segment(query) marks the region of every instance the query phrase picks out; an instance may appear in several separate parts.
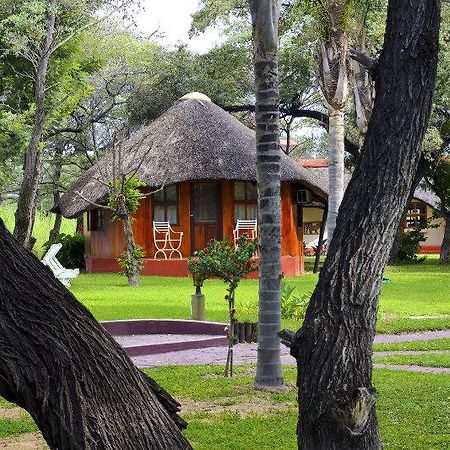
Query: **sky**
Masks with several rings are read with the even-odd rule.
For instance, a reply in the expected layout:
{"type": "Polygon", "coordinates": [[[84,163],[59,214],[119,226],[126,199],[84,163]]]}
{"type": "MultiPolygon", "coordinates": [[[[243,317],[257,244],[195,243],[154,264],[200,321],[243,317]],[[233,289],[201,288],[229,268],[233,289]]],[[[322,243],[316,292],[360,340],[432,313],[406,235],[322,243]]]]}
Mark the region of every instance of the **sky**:
{"type": "Polygon", "coordinates": [[[220,41],[220,32],[211,28],[200,36],[189,39],[188,33],[192,21],[191,14],[195,12],[198,8],[198,0],[142,0],[141,4],[145,10],[136,17],[136,23],[139,31],[146,34],[152,33],[157,29],[164,34],[163,42],[171,46],[180,41],[187,44],[190,50],[200,53],[206,52],[220,41]]]}

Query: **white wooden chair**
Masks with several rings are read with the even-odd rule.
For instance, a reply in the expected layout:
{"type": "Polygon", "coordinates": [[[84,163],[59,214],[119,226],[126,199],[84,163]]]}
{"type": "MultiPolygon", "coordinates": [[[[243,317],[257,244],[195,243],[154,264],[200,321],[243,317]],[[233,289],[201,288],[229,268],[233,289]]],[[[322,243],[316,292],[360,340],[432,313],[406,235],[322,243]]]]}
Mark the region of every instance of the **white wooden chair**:
{"type": "Polygon", "coordinates": [[[70,280],[76,278],[79,274],[79,269],[67,269],[63,267],[56,257],[56,255],[62,247],[61,242],[56,244],[52,244],[48,251],[42,259],[42,263],[47,266],[51,269],[54,275],[62,284],[68,288],[70,287],[70,280]]]}
{"type": "Polygon", "coordinates": [[[182,259],[182,255],[180,251],[181,243],[182,245],[183,232],[177,232],[173,230],[169,222],[159,222],[153,221],[153,232],[154,244],[156,248],[156,251],[154,255],[154,259],[156,259],[158,254],[162,253],[165,259],[172,258],[172,255],[177,254],[181,260],[182,259]]]}
{"type": "Polygon", "coordinates": [[[257,219],[252,220],[248,220],[238,219],[236,223],[235,229],[233,231],[233,238],[235,246],[237,246],[237,242],[239,238],[244,235],[247,235],[249,240],[256,240],[258,232],[257,231],[257,219]]]}

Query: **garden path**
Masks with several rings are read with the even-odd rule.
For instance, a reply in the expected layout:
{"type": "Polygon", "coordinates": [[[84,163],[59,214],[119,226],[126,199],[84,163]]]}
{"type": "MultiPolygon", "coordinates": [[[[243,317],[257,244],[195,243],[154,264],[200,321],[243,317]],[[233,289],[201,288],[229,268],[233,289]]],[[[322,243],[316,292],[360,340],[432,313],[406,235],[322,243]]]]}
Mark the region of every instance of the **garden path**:
{"type": "MultiPolygon", "coordinates": [[[[172,352],[133,357],[132,359],[137,366],[149,368],[153,367],[171,365],[220,365],[225,364],[227,348],[222,346],[172,352]]],[[[393,335],[376,335],[374,343],[388,343],[414,341],[420,341],[444,338],[450,338],[450,330],[442,330],[438,331],[430,331],[415,333],[409,333],[393,335]]],[[[257,344],[239,344],[234,347],[234,364],[255,363],[257,358],[257,344]]],[[[399,365],[373,364],[377,368],[385,368],[393,370],[403,370],[428,373],[450,373],[450,368],[425,367],[412,365],[399,365]]],[[[449,351],[431,351],[425,352],[405,351],[392,351],[390,352],[374,352],[374,356],[404,355],[425,354],[446,354],[450,353],[449,351]]],[[[282,345],[281,354],[281,359],[283,364],[288,364],[292,365],[297,362],[289,353],[289,349],[282,345]]]]}

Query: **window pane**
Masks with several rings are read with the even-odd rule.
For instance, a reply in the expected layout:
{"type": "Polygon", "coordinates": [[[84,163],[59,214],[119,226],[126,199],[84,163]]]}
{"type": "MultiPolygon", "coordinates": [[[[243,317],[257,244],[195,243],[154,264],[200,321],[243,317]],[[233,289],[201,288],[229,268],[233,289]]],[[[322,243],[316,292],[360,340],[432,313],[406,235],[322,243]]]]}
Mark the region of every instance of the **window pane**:
{"type": "Polygon", "coordinates": [[[257,218],[257,204],[248,204],[247,207],[247,215],[246,219],[249,220],[256,220],[257,218]]]}
{"type": "Polygon", "coordinates": [[[218,188],[216,183],[197,183],[194,185],[193,214],[195,223],[208,222],[217,222],[218,209],[217,206],[218,188]]]}
{"type": "Polygon", "coordinates": [[[237,200],[245,200],[245,183],[243,182],[235,182],[234,185],[234,199],[237,200]]]}
{"type": "Polygon", "coordinates": [[[177,186],[175,185],[170,185],[172,186],[168,186],[165,188],[166,194],[166,201],[170,202],[171,201],[176,201],[177,199],[177,186]]]}
{"type": "Polygon", "coordinates": [[[164,200],[164,189],[161,189],[159,190],[153,194],[154,200],[155,201],[159,202],[163,202],[164,200]]]}
{"type": "Polygon", "coordinates": [[[250,183],[251,182],[247,183],[247,200],[257,200],[257,189],[256,184],[250,183]]]}
{"type": "Polygon", "coordinates": [[[155,205],[154,208],[154,215],[153,220],[156,221],[166,221],[165,215],[165,211],[164,206],[155,205]]]}
{"type": "Polygon", "coordinates": [[[239,219],[246,219],[246,205],[239,204],[235,204],[234,216],[236,222],[239,219]]]}
{"type": "Polygon", "coordinates": [[[177,217],[177,207],[175,206],[167,206],[167,222],[168,220],[170,224],[175,224],[178,222],[177,217]]]}

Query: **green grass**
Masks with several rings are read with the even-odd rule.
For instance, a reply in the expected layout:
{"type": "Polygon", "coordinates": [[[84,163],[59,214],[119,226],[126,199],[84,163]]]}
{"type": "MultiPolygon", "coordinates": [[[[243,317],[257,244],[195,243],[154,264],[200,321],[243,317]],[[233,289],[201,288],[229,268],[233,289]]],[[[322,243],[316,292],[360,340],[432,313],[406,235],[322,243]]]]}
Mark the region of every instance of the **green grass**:
{"type": "MultiPolygon", "coordinates": [[[[196,450],[225,449],[241,450],[248,449],[267,449],[292,450],[296,449],[295,432],[298,412],[295,385],[296,367],[285,367],[284,372],[285,379],[290,389],[282,393],[270,393],[253,390],[252,384],[255,368],[254,364],[236,367],[236,376],[231,379],[222,377],[222,366],[196,366],[162,367],[146,371],[182,403],[185,408],[181,415],[190,423],[185,434],[196,450]]],[[[443,374],[436,375],[382,370],[374,370],[374,383],[380,395],[377,402],[378,416],[385,448],[389,450],[418,450],[445,449],[450,447],[450,407],[448,387],[450,376],[443,374]]],[[[0,419],[0,437],[36,430],[33,423],[0,419]]]]}
{"type": "MultiPolygon", "coordinates": [[[[43,257],[43,252],[42,245],[48,240],[49,232],[53,227],[55,218],[55,214],[46,214],[40,211],[37,214],[33,231],[33,235],[36,239],[36,243],[33,249],[39,257],[43,257]]],[[[0,217],[4,222],[6,227],[12,232],[14,225],[14,217],[16,206],[15,204],[9,204],[0,206],[0,217]]],[[[61,233],[68,234],[72,234],[75,232],[76,220],[63,219],[61,229],[61,233]]]]}
{"type": "Polygon", "coordinates": [[[382,364],[399,365],[414,365],[426,367],[446,368],[450,368],[450,354],[432,354],[410,355],[402,355],[380,356],[376,356],[372,359],[374,363],[382,364]]]}
{"type": "Polygon", "coordinates": [[[38,430],[36,425],[29,414],[23,410],[18,410],[17,419],[16,417],[13,419],[9,417],[2,414],[2,410],[12,410],[13,408],[18,409],[14,404],[7,402],[4,398],[0,397],[0,438],[17,435],[28,432],[34,432],[38,430]]]}
{"type": "MultiPolygon", "coordinates": [[[[428,258],[426,262],[418,264],[388,267],[386,274],[392,282],[383,284],[381,295],[379,317],[376,330],[381,333],[392,333],[427,330],[450,329],[450,317],[448,292],[450,292],[450,268],[439,265],[436,258],[428,258]],[[417,318],[413,316],[430,316],[423,318],[417,318]]],[[[190,298],[194,291],[191,278],[142,277],[142,287],[135,289],[128,288],[124,277],[117,274],[86,274],[73,281],[73,292],[92,312],[100,320],[111,320],[135,318],[189,318],[190,310],[190,298]]],[[[225,322],[227,318],[227,305],[224,299],[226,284],[219,280],[208,280],[205,284],[203,290],[206,296],[207,320],[225,322]]],[[[243,280],[236,291],[237,317],[241,320],[256,320],[257,312],[258,280],[243,280]]],[[[312,292],[317,282],[317,275],[310,273],[302,276],[288,279],[285,282],[296,286],[297,296],[307,292],[312,292]]],[[[283,327],[296,330],[301,324],[292,320],[283,320],[283,327]]]]}
{"type": "MultiPolygon", "coordinates": [[[[183,416],[190,422],[186,434],[196,449],[286,449],[295,449],[295,431],[297,416],[296,389],[280,394],[271,394],[253,390],[251,385],[254,373],[254,366],[242,366],[237,368],[237,377],[232,380],[221,377],[222,367],[167,367],[149,370],[152,376],[178,398],[183,405],[183,399],[190,404],[190,412],[183,416]],[[193,410],[192,402],[197,402],[199,410],[193,410]],[[228,410],[222,404],[231,404],[228,410]],[[201,402],[207,402],[207,407],[201,402]]],[[[378,412],[385,448],[395,450],[443,449],[450,447],[450,405],[448,401],[448,390],[449,376],[397,372],[384,370],[375,370],[374,381],[380,395],[378,402],[378,412]]],[[[291,387],[295,384],[295,368],[287,367],[284,372],[285,378],[291,387]]]]}
{"type": "Polygon", "coordinates": [[[39,431],[36,425],[30,416],[24,415],[24,418],[20,420],[16,420],[4,419],[0,418],[0,438],[15,436],[23,433],[39,431]]]}
{"type": "Polygon", "coordinates": [[[421,341],[413,341],[392,343],[380,344],[374,344],[373,349],[375,351],[389,351],[412,350],[422,351],[435,350],[450,350],[450,338],[444,338],[442,339],[437,339],[421,341]]]}

